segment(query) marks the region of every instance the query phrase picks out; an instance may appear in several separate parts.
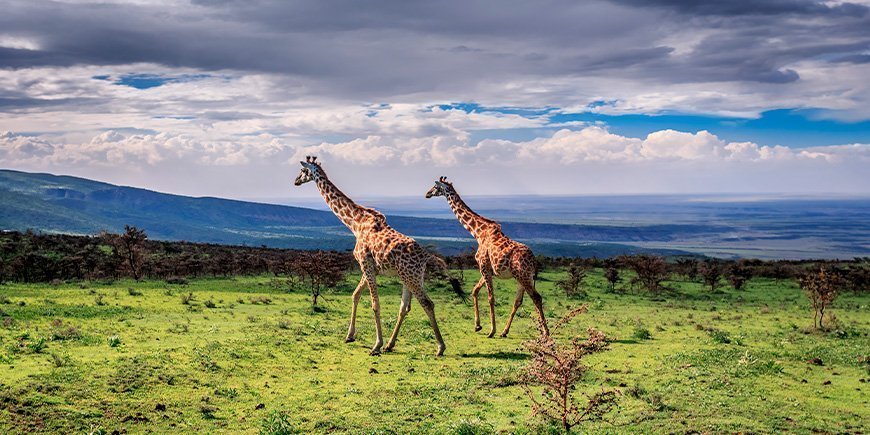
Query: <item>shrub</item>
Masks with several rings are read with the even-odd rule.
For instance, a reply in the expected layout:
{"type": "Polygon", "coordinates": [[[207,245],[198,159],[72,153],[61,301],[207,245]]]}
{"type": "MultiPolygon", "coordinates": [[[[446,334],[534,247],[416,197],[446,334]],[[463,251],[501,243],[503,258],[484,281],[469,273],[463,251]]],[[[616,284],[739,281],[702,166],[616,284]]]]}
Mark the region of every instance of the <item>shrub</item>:
{"type": "Polygon", "coordinates": [[[728,270],[727,278],[732,287],[736,290],[740,290],[744,287],[745,283],[752,278],[752,269],[746,265],[743,260],[732,263],[728,270]]]}
{"type": "Polygon", "coordinates": [[[580,287],[583,285],[583,281],[586,277],[587,272],[586,270],[575,265],[571,265],[567,271],[567,276],[565,279],[557,281],[556,285],[564,291],[567,297],[586,297],[586,292],[580,287]]]}
{"type": "Polygon", "coordinates": [[[281,411],[272,411],[267,417],[263,419],[260,431],[260,435],[288,435],[302,433],[297,429],[295,428],[291,422],[289,413],[281,411]]]}
{"type": "Polygon", "coordinates": [[[69,362],[69,358],[55,353],[51,353],[50,356],[52,365],[56,368],[65,367],[69,362]]]}
{"type": "Polygon", "coordinates": [[[711,292],[715,292],[719,285],[722,275],[722,266],[717,260],[708,260],[699,264],[698,268],[698,272],[701,276],[705,285],[709,286],[711,292]]]}
{"type": "Polygon", "coordinates": [[[204,300],[203,304],[205,307],[210,308],[216,308],[217,306],[215,302],[211,299],[209,299],[205,301],[204,300]]]}
{"type": "Polygon", "coordinates": [[[56,341],[76,339],[80,338],[81,334],[77,328],[73,326],[65,325],[62,319],[56,319],[51,322],[50,331],[50,336],[52,340],[56,341]]]}
{"type": "Polygon", "coordinates": [[[30,340],[32,341],[27,342],[26,346],[29,351],[36,354],[40,353],[47,348],[47,344],[45,342],[44,338],[39,337],[35,340],[30,340]]]}
{"type": "Polygon", "coordinates": [[[135,289],[135,288],[130,287],[126,290],[128,290],[128,294],[131,296],[141,296],[144,294],[140,291],[135,289]]]}
{"type": "Polygon", "coordinates": [[[639,283],[650,292],[657,293],[664,289],[662,282],[668,278],[669,274],[667,264],[663,258],[658,256],[640,255],[639,256],[629,257],[623,261],[635,272],[636,277],[632,279],[632,284],[639,283]]]}
{"type": "Polygon", "coordinates": [[[810,301],[814,312],[814,326],[824,330],[823,320],[825,317],[825,311],[834,301],[838,295],[839,288],[842,284],[842,279],[839,273],[835,271],[830,271],[823,267],[817,271],[805,274],[799,278],[799,283],[805,294],[810,301]]]}
{"type": "Polygon", "coordinates": [[[632,337],[636,340],[648,340],[652,339],[652,335],[650,331],[646,328],[638,324],[634,329],[632,333],[632,337]]]}
{"type": "Polygon", "coordinates": [[[186,285],[188,284],[188,280],[186,278],[180,277],[171,277],[166,279],[167,284],[178,285],[186,285]]]}
{"type": "Polygon", "coordinates": [[[195,299],[195,297],[192,292],[188,292],[187,294],[181,294],[180,297],[181,303],[184,305],[191,305],[191,304],[195,299]]]}
{"type": "Polygon", "coordinates": [[[604,273],[604,277],[607,281],[609,285],[609,291],[614,293],[616,284],[618,284],[621,280],[619,273],[619,269],[613,265],[609,265],[606,269],[604,273]]]}
{"type": "Polygon", "coordinates": [[[113,335],[109,337],[108,338],[108,342],[109,346],[114,348],[119,347],[122,343],[121,337],[118,335],[113,335]]]}
{"type": "Polygon", "coordinates": [[[732,341],[728,334],[724,331],[714,328],[710,328],[706,330],[708,334],[714,342],[724,344],[730,344],[732,341]]]}
{"type": "Polygon", "coordinates": [[[100,293],[97,294],[96,295],[94,301],[95,301],[95,305],[99,306],[103,306],[107,304],[106,303],[103,299],[104,297],[104,295],[100,293]]]}
{"type": "Polygon", "coordinates": [[[272,303],[272,299],[266,296],[258,296],[254,297],[250,297],[250,303],[253,304],[262,304],[267,305],[272,303]]]}
{"type": "Polygon", "coordinates": [[[491,434],[495,433],[494,427],[490,424],[480,420],[466,420],[464,419],[451,425],[451,433],[455,435],[478,435],[491,434]]]}
{"type": "MultiPolygon", "coordinates": [[[[616,406],[618,390],[604,390],[588,397],[586,405],[577,405],[574,391],[577,383],[584,378],[589,368],[581,362],[585,356],[607,350],[609,342],[603,333],[593,328],[587,330],[588,337],[584,340],[577,336],[566,344],[558,344],[550,334],[546,334],[543,325],[539,325],[539,337],[524,344],[531,354],[531,359],[522,374],[522,386],[532,404],[533,415],[540,416],[551,422],[558,422],[566,432],[570,432],[571,428],[586,421],[600,420],[616,406]],[[544,389],[539,395],[532,392],[532,386],[539,386],[544,389]]],[[[577,315],[586,311],[587,307],[583,305],[567,314],[554,325],[551,331],[556,331],[577,315]]]]}

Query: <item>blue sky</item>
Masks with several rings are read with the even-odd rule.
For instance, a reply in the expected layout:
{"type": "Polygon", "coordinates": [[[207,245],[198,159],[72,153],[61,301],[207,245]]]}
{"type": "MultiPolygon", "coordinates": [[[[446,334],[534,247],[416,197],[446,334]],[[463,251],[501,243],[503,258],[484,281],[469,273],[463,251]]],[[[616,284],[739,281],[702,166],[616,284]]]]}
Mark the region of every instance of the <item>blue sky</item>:
{"type": "Polygon", "coordinates": [[[870,194],[870,0],[799,0],[725,1],[545,0],[545,4],[505,0],[495,14],[490,1],[371,2],[176,0],[56,0],[48,2],[0,0],[0,167],[66,174],[184,194],[243,198],[316,196],[312,189],[289,189],[301,157],[317,153],[334,179],[352,193],[364,196],[418,195],[439,175],[449,175],[469,194],[800,193],[870,194]]]}
{"type": "MultiPolygon", "coordinates": [[[[492,112],[518,115],[533,118],[542,117],[547,119],[547,128],[559,130],[561,124],[576,121],[592,124],[601,123],[607,126],[610,131],[622,135],[640,137],[664,129],[672,129],[682,131],[693,131],[706,130],[727,141],[740,142],[749,141],[768,146],[781,145],[797,148],[855,143],[870,143],[870,121],[848,121],[826,118],[826,111],[817,109],[776,109],[762,112],[756,117],[728,117],[709,115],[670,113],[652,114],[622,114],[616,115],[600,113],[596,110],[605,104],[589,104],[589,110],[581,112],[566,112],[558,108],[519,108],[487,107],[474,103],[452,103],[439,105],[439,107],[457,109],[470,113],[492,112]]],[[[474,136],[478,139],[493,138],[520,140],[528,140],[534,138],[537,131],[530,131],[526,129],[483,131],[474,136]]]]}

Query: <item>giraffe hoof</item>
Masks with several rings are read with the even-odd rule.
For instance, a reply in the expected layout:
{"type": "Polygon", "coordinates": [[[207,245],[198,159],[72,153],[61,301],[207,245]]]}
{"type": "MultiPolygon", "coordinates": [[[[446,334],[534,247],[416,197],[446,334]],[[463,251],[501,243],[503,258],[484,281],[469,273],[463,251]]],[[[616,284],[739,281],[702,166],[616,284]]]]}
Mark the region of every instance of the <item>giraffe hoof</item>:
{"type": "Polygon", "coordinates": [[[381,351],[376,349],[374,349],[370,351],[369,355],[372,356],[377,356],[381,355],[381,351]]]}
{"type": "Polygon", "coordinates": [[[482,326],[478,325],[476,326],[475,327],[475,332],[478,332],[482,330],[482,326]]]}
{"type": "Polygon", "coordinates": [[[389,345],[383,348],[383,352],[392,352],[394,347],[389,345]]]}
{"type": "Polygon", "coordinates": [[[494,332],[490,332],[487,336],[487,338],[493,338],[494,336],[494,332]]]}
{"type": "Polygon", "coordinates": [[[507,336],[507,332],[504,332],[499,335],[501,339],[502,338],[506,338],[507,336]]]}
{"type": "Polygon", "coordinates": [[[350,343],[356,341],[354,337],[348,337],[345,339],[345,343],[350,343]]]}
{"type": "Polygon", "coordinates": [[[444,352],[446,348],[445,346],[440,346],[437,351],[436,354],[437,357],[443,356],[444,352]]]}

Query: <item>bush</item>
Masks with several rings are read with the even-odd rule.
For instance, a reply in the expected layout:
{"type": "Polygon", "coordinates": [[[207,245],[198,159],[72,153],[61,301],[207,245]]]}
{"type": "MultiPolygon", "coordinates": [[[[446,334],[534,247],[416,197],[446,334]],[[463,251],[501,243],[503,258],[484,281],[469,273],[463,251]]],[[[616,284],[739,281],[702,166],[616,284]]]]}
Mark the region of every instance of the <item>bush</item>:
{"type": "Polygon", "coordinates": [[[81,334],[77,328],[73,326],[65,325],[62,319],[56,319],[51,322],[50,331],[50,336],[52,340],[57,341],[77,339],[81,337],[81,334]]]}
{"type": "Polygon", "coordinates": [[[108,342],[109,346],[114,348],[119,347],[122,343],[121,337],[118,335],[113,335],[109,337],[108,338],[108,342]]]}
{"type": "Polygon", "coordinates": [[[195,299],[195,297],[192,292],[188,292],[187,294],[181,294],[180,297],[181,303],[184,305],[191,305],[191,304],[195,299]]]}
{"type": "Polygon", "coordinates": [[[291,422],[289,413],[281,411],[272,411],[267,417],[263,419],[260,431],[260,435],[288,435],[301,433],[291,422]]]}
{"type": "Polygon", "coordinates": [[[567,271],[567,276],[565,279],[557,281],[556,285],[564,291],[567,297],[580,297],[582,298],[587,296],[586,292],[581,287],[585,278],[587,273],[586,270],[572,264],[567,271]]]}
{"type": "Polygon", "coordinates": [[[166,283],[168,284],[177,285],[187,285],[189,281],[185,278],[181,277],[171,277],[166,279],[166,283]]]}
{"type": "Polygon", "coordinates": [[[640,283],[645,289],[653,293],[657,293],[664,289],[661,283],[669,277],[669,273],[667,264],[663,258],[658,256],[638,255],[640,256],[628,257],[624,258],[623,262],[627,264],[635,273],[636,277],[632,279],[632,284],[640,283]]]}
{"type": "Polygon", "coordinates": [[[142,292],[131,287],[127,289],[130,296],[142,296],[143,294],[142,292]]]}
{"type": "Polygon", "coordinates": [[[646,328],[639,325],[635,327],[632,333],[632,337],[637,340],[648,340],[652,339],[652,335],[650,331],[646,328]]]}
{"type": "Polygon", "coordinates": [[[814,326],[820,329],[824,329],[825,310],[832,304],[839,294],[839,288],[843,283],[840,273],[834,271],[830,271],[823,267],[817,271],[805,274],[799,278],[800,287],[804,290],[805,294],[810,301],[814,311],[814,326]]]}
{"type": "Polygon", "coordinates": [[[732,341],[728,334],[724,331],[714,328],[710,328],[706,330],[708,334],[714,342],[724,344],[730,344],[732,341]]]}
{"type": "MultiPolygon", "coordinates": [[[[549,422],[558,422],[566,432],[570,432],[571,428],[586,421],[600,420],[616,406],[618,390],[603,390],[590,396],[586,404],[577,404],[575,396],[576,384],[583,379],[589,368],[581,362],[585,356],[607,350],[609,342],[603,333],[593,328],[587,330],[588,337],[584,340],[577,336],[566,344],[558,344],[550,334],[545,333],[543,325],[538,324],[540,335],[537,339],[523,343],[531,354],[531,359],[522,374],[523,388],[531,402],[533,415],[543,417],[549,422]],[[531,386],[539,386],[544,389],[539,395],[531,390],[531,386]]],[[[552,331],[556,331],[577,315],[586,311],[587,307],[583,305],[565,315],[553,326],[552,331]]]]}

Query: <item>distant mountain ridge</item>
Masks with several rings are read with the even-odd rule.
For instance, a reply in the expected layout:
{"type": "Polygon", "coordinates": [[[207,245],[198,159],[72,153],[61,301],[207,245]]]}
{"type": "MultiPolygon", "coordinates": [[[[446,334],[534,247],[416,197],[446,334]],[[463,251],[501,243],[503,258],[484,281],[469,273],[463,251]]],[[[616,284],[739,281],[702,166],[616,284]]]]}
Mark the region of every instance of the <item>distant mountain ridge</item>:
{"type": "MultiPolygon", "coordinates": [[[[94,234],[102,230],[118,232],[127,224],[145,229],[152,239],[309,249],[350,249],[353,245],[352,235],[331,212],[291,206],[258,203],[209,197],[191,197],[157,192],[139,188],[122,186],[76,177],[0,169],[0,229],[11,230],[31,229],[48,232],[80,234],[94,234]]],[[[631,252],[660,252],[676,255],[679,251],[641,249],[614,242],[618,240],[668,240],[677,229],[666,225],[638,228],[606,228],[577,225],[504,222],[503,227],[507,234],[527,242],[540,253],[551,255],[590,255],[605,256],[631,252]]],[[[397,229],[449,253],[473,247],[475,242],[456,220],[397,216],[388,216],[389,223],[397,229]]],[[[679,226],[679,232],[706,231],[710,228],[679,226]]]]}

